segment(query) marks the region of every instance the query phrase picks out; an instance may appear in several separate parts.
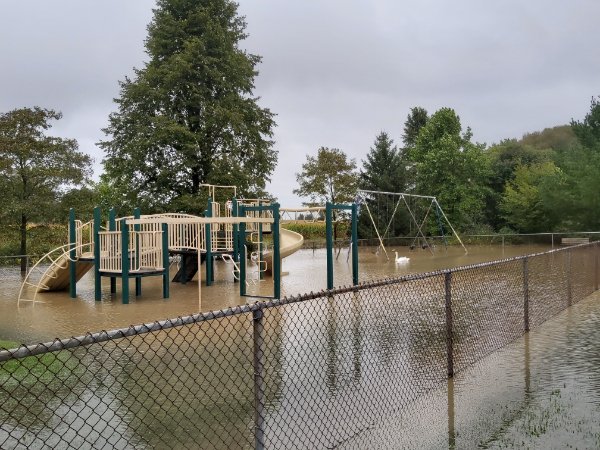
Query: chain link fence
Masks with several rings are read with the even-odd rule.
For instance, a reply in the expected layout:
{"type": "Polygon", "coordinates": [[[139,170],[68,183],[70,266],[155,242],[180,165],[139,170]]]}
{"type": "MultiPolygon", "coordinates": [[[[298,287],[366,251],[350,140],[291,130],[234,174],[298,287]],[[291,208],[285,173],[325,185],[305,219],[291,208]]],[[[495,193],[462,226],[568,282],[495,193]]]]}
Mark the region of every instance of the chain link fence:
{"type": "Polygon", "coordinates": [[[81,448],[223,448],[363,448],[377,429],[384,437],[413,404],[447,383],[449,377],[499,349],[598,289],[600,247],[595,243],[528,256],[388,280],[222,310],[10,350],[0,351],[0,447],[4,449],[81,448]]]}

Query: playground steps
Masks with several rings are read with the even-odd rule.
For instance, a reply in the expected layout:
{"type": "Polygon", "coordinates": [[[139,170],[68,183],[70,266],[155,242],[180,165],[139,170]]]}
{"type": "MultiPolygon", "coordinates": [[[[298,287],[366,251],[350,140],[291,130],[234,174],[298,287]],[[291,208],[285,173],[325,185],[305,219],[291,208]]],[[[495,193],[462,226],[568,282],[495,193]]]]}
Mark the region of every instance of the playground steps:
{"type": "MultiPolygon", "coordinates": [[[[180,265],[179,269],[173,278],[171,282],[177,282],[184,283],[192,281],[198,270],[198,263],[197,254],[193,253],[185,253],[181,254],[184,264],[180,265]]],[[[201,264],[205,261],[206,257],[206,253],[201,253],[201,264]]]]}
{"type": "MultiPolygon", "coordinates": [[[[52,268],[48,271],[46,275],[38,284],[37,292],[67,290],[70,284],[69,261],[67,255],[64,255],[55,262],[52,268]]],[[[91,261],[78,261],[76,264],[76,281],[78,281],[92,268],[93,264],[91,261]]]]}

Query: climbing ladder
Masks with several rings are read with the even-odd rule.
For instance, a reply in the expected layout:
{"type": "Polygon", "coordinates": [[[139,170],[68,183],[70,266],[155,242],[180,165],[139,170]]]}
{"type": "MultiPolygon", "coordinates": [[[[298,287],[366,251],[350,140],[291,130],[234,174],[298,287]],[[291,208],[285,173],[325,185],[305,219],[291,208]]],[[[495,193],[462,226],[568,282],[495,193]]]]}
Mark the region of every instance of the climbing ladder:
{"type": "MultiPolygon", "coordinates": [[[[73,247],[70,243],[52,250],[41,257],[32,267],[26,275],[18,295],[18,305],[21,302],[31,302],[36,303],[38,293],[53,290],[61,290],[69,287],[69,263],[72,261],[78,261],[84,252],[83,250],[91,244],[87,243],[73,247]],[[75,250],[77,255],[73,260],[70,255],[71,250],[75,250]]],[[[76,277],[78,281],[93,265],[90,261],[80,261],[77,265],[76,277]]]]}

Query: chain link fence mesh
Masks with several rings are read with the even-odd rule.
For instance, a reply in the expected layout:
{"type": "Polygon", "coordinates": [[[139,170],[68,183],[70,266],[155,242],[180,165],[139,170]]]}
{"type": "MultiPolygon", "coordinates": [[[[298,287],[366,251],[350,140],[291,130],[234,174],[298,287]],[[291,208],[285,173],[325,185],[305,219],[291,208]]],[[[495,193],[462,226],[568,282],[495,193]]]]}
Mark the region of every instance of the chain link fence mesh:
{"type": "Polygon", "coordinates": [[[9,449],[66,448],[224,448],[364,448],[378,429],[377,447],[386,447],[386,434],[398,436],[397,430],[423,418],[403,416],[410,406],[423,401],[436,389],[444,388],[450,375],[461,371],[598,289],[598,245],[594,243],[525,257],[388,280],[239,307],[10,350],[0,351],[0,448],[9,449]]]}

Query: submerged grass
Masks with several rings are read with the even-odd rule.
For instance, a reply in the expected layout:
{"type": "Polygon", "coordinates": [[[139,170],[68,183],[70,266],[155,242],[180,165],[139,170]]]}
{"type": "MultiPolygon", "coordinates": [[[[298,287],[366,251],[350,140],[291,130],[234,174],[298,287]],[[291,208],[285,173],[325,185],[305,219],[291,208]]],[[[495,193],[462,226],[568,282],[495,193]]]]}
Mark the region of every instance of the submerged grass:
{"type": "MultiPolygon", "coordinates": [[[[69,350],[62,350],[23,358],[13,359],[0,363],[0,386],[5,388],[11,385],[20,383],[29,385],[40,382],[46,384],[58,378],[63,380],[78,372],[84,372],[85,368],[80,364],[78,359],[69,350]]],[[[4,340],[0,340],[0,349],[13,349],[19,346],[18,342],[4,340]]]]}

